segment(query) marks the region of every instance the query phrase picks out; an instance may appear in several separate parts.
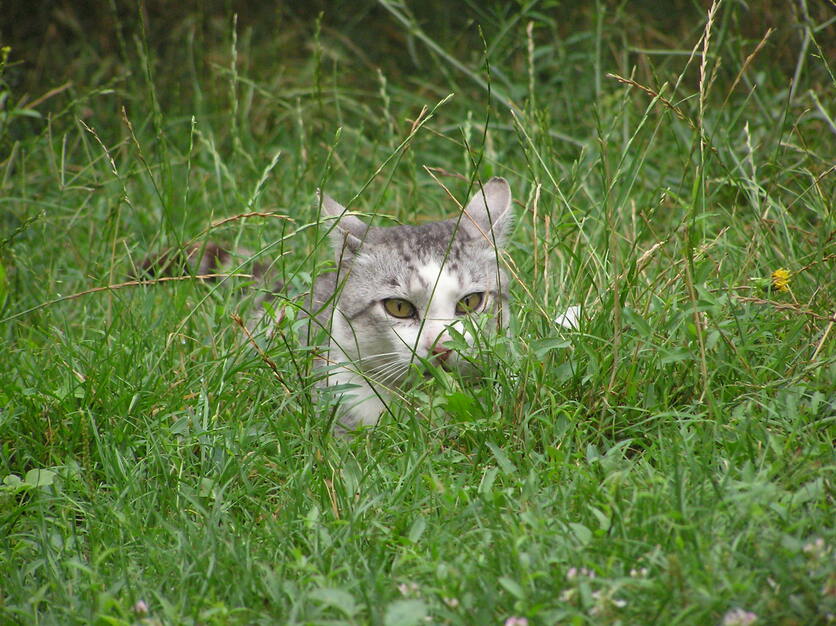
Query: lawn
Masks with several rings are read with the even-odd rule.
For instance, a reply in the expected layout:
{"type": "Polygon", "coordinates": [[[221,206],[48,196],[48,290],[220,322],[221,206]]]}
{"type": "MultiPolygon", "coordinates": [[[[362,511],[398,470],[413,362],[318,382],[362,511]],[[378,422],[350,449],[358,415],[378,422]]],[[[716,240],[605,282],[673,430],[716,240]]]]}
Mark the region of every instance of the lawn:
{"type": "Polygon", "coordinates": [[[698,3],[594,2],[319,1],[310,3],[102,2],[95,12],[67,2],[5,8],[0,21],[0,601],[1,624],[635,624],[826,624],[836,622],[834,475],[836,428],[836,78],[836,16],[828,2],[698,3]],[[512,279],[512,328],[482,346],[483,381],[467,381],[442,372],[406,391],[377,427],[348,438],[333,435],[334,402],[318,393],[302,308],[313,277],[333,265],[327,237],[318,223],[317,188],[384,225],[452,217],[476,180],[506,177],[514,193],[516,222],[503,260],[512,279]],[[284,295],[267,309],[277,320],[270,334],[248,327],[261,286],[243,259],[216,281],[142,274],[147,255],[212,242],[246,248],[286,284],[284,295]],[[555,322],[571,306],[582,307],[575,328],[555,322]]]}

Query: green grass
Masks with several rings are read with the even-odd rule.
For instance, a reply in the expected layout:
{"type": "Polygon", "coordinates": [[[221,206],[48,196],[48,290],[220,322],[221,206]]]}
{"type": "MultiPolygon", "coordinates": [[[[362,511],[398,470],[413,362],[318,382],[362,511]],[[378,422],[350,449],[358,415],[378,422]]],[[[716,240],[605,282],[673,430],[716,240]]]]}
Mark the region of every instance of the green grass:
{"type": "Polygon", "coordinates": [[[58,29],[65,47],[12,47],[0,79],[0,623],[203,624],[257,623],[498,624],[522,616],[531,624],[720,624],[737,608],[757,614],[759,624],[832,624],[836,612],[833,485],[836,401],[834,113],[833,22],[825,7],[777,3],[755,15],[728,1],[712,16],[680,2],[664,17],[629,3],[565,10],[545,2],[526,8],[428,2],[422,12],[382,0],[340,20],[340,13],[233,15],[107,12],[93,33],[67,8],[58,29]],[[186,280],[85,291],[126,282],[147,253],[188,242],[220,241],[256,249],[297,296],[331,257],[316,225],[315,190],[320,187],[359,210],[407,221],[446,218],[456,209],[439,182],[463,201],[471,178],[506,176],[515,194],[517,222],[508,252],[513,275],[514,331],[482,354],[491,377],[479,386],[443,377],[414,390],[375,431],[344,441],[329,433],[330,412],[312,401],[311,359],[299,336],[304,325],[292,302],[267,353],[274,373],[230,316],[248,308],[239,286],[186,280]],[[560,330],[552,320],[573,303],[584,306],[579,330],[560,330]],[[769,287],[778,267],[792,271],[788,292],[769,287]],[[292,218],[242,217],[253,211],[292,218]]]}

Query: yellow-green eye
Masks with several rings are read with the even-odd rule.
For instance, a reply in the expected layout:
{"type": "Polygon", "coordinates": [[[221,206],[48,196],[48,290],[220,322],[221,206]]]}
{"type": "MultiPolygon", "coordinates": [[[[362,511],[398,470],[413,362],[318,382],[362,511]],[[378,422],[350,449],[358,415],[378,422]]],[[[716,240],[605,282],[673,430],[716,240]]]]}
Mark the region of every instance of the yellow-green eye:
{"type": "Polygon", "coordinates": [[[416,312],[415,306],[406,300],[398,298],[388,298],[383,300],[384,307],[387,313],[397,318],[403,319],[415,316],[416,312]]]}
{"type": "Polygon", "coordinates": [[[482,304],[484,296],[484,292],[475,292],[461,298],[456,305],[456,315],[465,315],[473,312],[480,308],[482,304]]]}

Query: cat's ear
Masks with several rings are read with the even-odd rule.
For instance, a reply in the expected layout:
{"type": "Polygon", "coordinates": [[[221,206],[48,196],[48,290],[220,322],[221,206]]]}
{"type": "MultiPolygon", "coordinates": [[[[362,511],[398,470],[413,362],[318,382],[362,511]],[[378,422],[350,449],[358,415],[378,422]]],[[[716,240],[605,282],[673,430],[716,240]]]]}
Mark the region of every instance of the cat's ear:
{"type": "Polygon", "coordinates": [[[508,182],[502,177],[493,177],[483,185],[479,186],[465,208],[465,214],[462,218],[460,225],[470,237],[485,239],[501,247],[507,238],[513,224],[513,217],[511,207],[511,192],[508,182]]]}
{"type": "Polygon", "coordinates": [[[332,243],[337,259],[343,257],[346,249],[353,254],[358,252],[365,238],[369,226],[357,217],[349,214],[347,209],[327,194],[317,190],[317,198],[321,208],[321,213],[323,220],[328,220],[328,226],[332,243]],[[336,220],[336,225],[332,224],[331,220],[336,220]]]}

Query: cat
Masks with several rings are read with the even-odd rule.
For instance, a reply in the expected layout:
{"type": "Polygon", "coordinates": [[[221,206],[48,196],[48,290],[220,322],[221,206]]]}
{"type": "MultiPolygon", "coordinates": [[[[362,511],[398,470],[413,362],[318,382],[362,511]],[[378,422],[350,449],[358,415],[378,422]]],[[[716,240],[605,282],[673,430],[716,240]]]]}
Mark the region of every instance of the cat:
{"type": "MultiPolygon", "coordinates": [[[[328,229],[336,269],[316,277],[303,313],[327,334],[316,364],[322,376],[318,387],[337,387],[337,429],[341,434],[377,424],[397,393],[434,366],[468,377],[478,376],[480,368],[472,356],[479,332],[490,334],[507,325],[509,318],[509,283],[498,259],[513,225],[511,190],[506,180],[496,176],[477,188],[463,211],[455,218],[420,225],[370,226],[329,196],[319,192],[318,201],[323,227],[328,229]],[[448,345],[456,337],[463,338],[470,349],[463,352],[448,345]]],[[[155,278],[187,269],[200,277],[242,266],[239,261],[253,256],[242,247],[231,251],[211,242],[147,257],[137,277],[155,278]]],[[[264,317],[263,303],[283,291],[283,284],[279,283],[256,298],[257,311],[248,326],[253,330],[264,317]]],[[[255,263],[251,275],[263,283],[268,275],[265,263],[255,263]]]]}
{"type": "Polygon", "coordinates": [[[370,226],[327,195],[320,194],[321,216],[327,221],[337,271],[318,276],[313,287],[309,313],[329,334],[319,366],[325,372],[322,385],[340,386],[338,413],[339,428],[351,431],[364,426],[375,426],[388,407],[393,395],[428,367],[440,367],[467,377],[478,375],[479,367],[467,352],[463,353],[448,345],[459,335],[472,348],[476,339],[474,332],[490,332],[507,325],[509,317],[508,280],[498,259],[513,224],[510,186],[504,178],[495,177],[477,188],[462,214],[452,219],[418,225],[370,226]]]}

